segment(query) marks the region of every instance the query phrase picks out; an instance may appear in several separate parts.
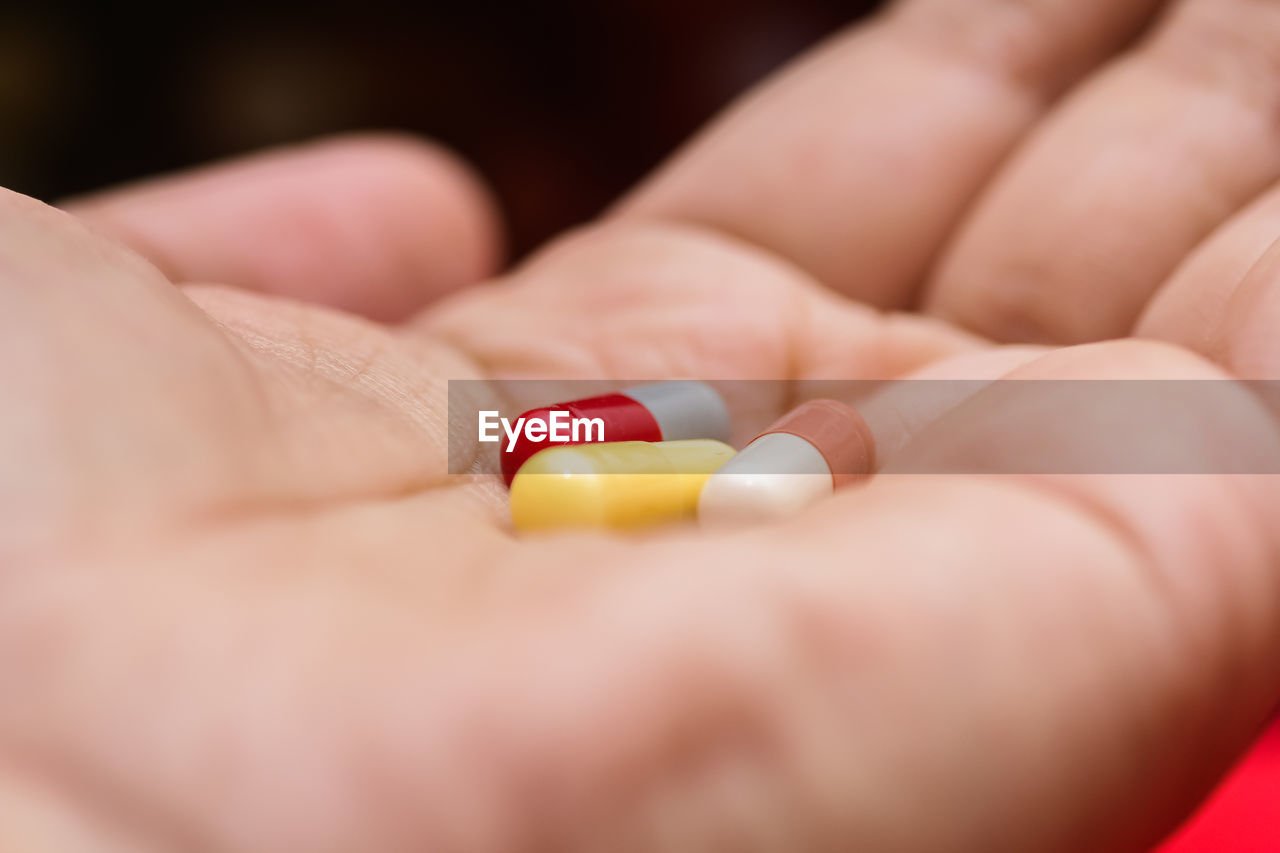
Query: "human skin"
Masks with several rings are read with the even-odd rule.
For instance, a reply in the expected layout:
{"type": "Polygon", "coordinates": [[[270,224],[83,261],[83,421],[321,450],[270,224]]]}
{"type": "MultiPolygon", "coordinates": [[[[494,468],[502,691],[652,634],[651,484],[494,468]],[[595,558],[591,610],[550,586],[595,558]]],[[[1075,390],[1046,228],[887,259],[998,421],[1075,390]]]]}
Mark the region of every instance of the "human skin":
{"type": "MultiPolygon", "coordinates": [[[[1175,825],[1260,731],[1280,698],[1280,485],[1269,476],[1002,476],[893,474],[968,453],[992,460],[1030,433],[1069,448],[1071,412],[998,408],[977,424],[958,408],[916,414],[907,435],[881,435],[882,473],[789,522],[732,533],[665,530],[636,538],[575,534],[521,540],[507,530],[498,478],[446,475],[446,380],[483,377],[849,379],[919,376],[982,378],[1251,378],[1280,376],[1279,144],[1280,5],[1256,0],[913,0],[832,41],[737,106],[610,213],[493,280],[499,250],[488,202],[461,165],[426,144],[376,137],[331,141],[68,203],[64,212],[7,192],[0,208],[0,850],[586,850],[1143,851],[1175,825]]],[[[1256,442],[1275,453],[1275,427],[1254,399],[1234,411],[1195,413],[1202,440],[1185,451],[1210,469],[1243,411],[1258,415],[1256,442]]]]}

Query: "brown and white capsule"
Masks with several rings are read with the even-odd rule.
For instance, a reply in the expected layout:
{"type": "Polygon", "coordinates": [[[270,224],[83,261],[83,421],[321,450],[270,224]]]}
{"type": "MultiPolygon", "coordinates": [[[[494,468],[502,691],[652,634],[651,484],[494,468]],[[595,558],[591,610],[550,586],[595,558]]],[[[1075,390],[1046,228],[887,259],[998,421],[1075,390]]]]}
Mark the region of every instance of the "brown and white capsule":
{"type": "Polygon", "coordinates": [[[710,526],[742,525],[788,517],[834,492],[838,487],[869,474],[874,464],[874,439],[864,419],[854,409],[833,400],[815,400],[797,407],[752,441],[746,448],[709,478],[699,495],[698,512],[700,523],[710,526]]]}

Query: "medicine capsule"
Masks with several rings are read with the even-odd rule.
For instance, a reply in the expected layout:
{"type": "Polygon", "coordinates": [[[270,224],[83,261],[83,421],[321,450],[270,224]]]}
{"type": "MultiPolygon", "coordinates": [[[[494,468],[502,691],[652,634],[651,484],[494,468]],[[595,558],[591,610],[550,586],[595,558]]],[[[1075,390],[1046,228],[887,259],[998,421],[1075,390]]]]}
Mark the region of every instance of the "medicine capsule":
{"type": "MultiPolygon", "coordinates": [[[[712,439],[728,442],[730,430],[729,412],[721,396],[709,385],[696,381],[668,381],[638,386],[625,391],[531,410],[521,416],[524,422],[539,421],[547,424],[551,411],[565,411],[574,419],[601,419],[604,430],[593,432],[588,440],[530,440],[523,429],[509,450],[505,444],[501,454],[501,467],[506,484],[510,486],[516,474],[531,456],[551,446],[575,445],[602,440],[596,437],[603,431],[603,441],[613,443],[635,441],[655,442],[691,439],[712,439]]],[[[549,435],[548,430],[538,430],[543,435],[549,435]]]]}
{"type": "Polygon", "coordinates": [[[655,443],[641,442],[602,443],[552,447],[533,455],[516,475],[509,494],[512,521],[517,530],[529,531],[571,527],[629,529],[695,518],[699,493],[708,477],[733,457],[735,450],[722,442],[703,439],[655,443]]]}
{"type": "Polygon", "coordinates": [[[795,514],[848,482],[869,474],[874,464],[874,439],[864,419],[852,408],[833,400],[815,400],[797,407],[764,432],[708,480],[700,496],[698,506],[699,523],[709,526],[739,525],[778,519],[795,514]]]}

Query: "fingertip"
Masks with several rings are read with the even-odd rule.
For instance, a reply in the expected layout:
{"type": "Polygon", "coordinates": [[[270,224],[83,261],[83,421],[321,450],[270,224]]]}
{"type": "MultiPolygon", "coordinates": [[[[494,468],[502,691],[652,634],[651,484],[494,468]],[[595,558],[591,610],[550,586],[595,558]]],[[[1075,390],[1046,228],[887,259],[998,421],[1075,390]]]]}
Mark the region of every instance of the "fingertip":
{"type": "Polygon", "coordinates": [[[100,230],[147,256],[176,280],[207,280],[327,305],[387,321],[403,319],[437,297],[489,276],[499,264],[501,241],[496,206],[481,180],[460,158],[436,144],[400,133],[359,133],[282,148],[172,176],[159,178],[67,202],[64,206],[100,230]]]}
{"type": "Polygon", "coordinates": [[[405,220],[411,222],[429,221],[439,227],[439,244],[453,249],[459,280],[468,283],[493,275],[501,265],[505,250],[500,208],[492,190],[480,174],[457,152],[437,142],[399,131],[370,131],[332,137],[312,143],[316,151],[350,163],[354,177],[364,177],[389,200],[409,200],[405,220]],[[406,190],[417,190],[416,196],[406,190]]]}

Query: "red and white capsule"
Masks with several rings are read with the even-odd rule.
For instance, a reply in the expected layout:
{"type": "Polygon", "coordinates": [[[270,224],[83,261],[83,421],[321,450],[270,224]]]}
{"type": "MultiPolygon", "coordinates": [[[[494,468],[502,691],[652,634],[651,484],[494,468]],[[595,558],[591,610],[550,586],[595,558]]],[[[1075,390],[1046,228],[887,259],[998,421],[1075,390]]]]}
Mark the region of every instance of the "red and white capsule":
{"type": "Polygon", "coordinates": [[[864,419],[854,409],[833,400],[816,400],[803,404],[784,416],[709,478],[698,498],[699,523],[709,526],[743,525],[789,517],[830,494],[842,485],[868,475],[874,466],[874,439],[864,419]]]}
{"type": "MultiPolygon", "coordinates": [[[[633,441],[655,442],[700,439],[729,440],[730,420],[726,404],[718,392],[705,382],[678,380],[641,385],[621,392],[533,409],[520,416],[527,422],[549,423],[550,413],[558,411],[566,412],[574,419],[600,419],[603,423],[603,441],[611,443],[633,441]]],[[[549,447],[598,442],[599,431],[593,433],[589,440],[557,440],[531,441],[524,430],[509,449],[504,445],[501,454],[501,467],[505,482],[509,486],[522,465],[534,454],[549,447]]]]}

